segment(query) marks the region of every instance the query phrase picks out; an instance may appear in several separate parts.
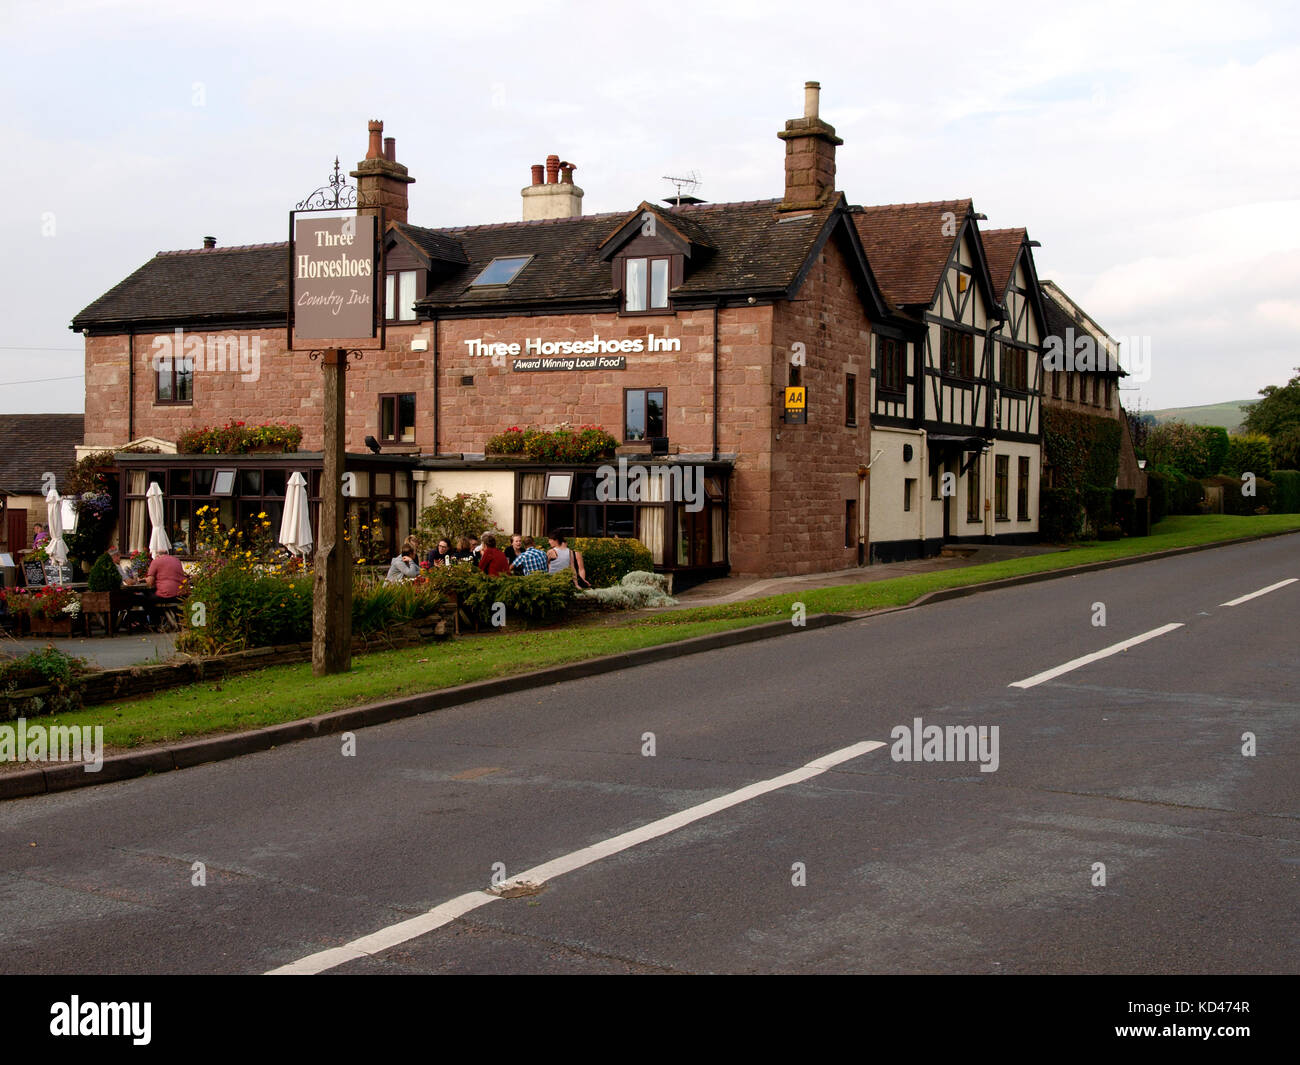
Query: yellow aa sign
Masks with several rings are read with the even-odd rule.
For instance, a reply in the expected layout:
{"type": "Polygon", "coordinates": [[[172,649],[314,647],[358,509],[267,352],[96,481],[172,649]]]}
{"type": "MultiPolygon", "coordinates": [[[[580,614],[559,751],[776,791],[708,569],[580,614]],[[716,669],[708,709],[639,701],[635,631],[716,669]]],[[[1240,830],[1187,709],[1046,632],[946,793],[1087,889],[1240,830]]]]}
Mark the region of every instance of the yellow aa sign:
{"type": "Polygon", "coordinates": [[[806,406],[806,391],[804,387],[787,387],[785,390],[785,407],[789,410],[803,410],[806,406]]]}

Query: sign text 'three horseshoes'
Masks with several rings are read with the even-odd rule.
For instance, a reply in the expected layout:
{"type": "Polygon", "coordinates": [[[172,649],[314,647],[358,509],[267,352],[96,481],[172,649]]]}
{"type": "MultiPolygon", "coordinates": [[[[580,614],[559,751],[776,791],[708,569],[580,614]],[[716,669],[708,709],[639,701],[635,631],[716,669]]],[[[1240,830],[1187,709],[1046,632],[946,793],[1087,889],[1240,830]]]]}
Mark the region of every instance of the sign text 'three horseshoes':
{"type": "Polygon", "coordinates": [[[379,349],[385,342],[383,320],[377,312],[384,257],[377,241],[377,218],[353,213],[343,217],[296,217],[318,213],[308,210],[290,212],[290,274],[288,319],[288,348],[295,350],[295,340],[314,341],[312,357],[321,359],[323,374],[323,464],[315,566],[312,634],[314,675],[346,672],[351,668],[352,556],[344,535],[345,505],[342,496],[346,438],[346,373],[348,354],[362,354],[355,342],[379,339],[379,349]]]}

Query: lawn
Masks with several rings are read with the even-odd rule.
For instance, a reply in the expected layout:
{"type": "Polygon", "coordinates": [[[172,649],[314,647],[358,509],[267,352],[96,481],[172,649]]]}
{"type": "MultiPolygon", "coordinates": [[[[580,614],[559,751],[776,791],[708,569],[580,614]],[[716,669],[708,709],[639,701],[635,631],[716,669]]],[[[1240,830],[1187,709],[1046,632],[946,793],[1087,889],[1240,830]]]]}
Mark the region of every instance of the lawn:
{"type": "Polygon", "coordinates": [[[1167,517],[1149,538],[1081,544],[1068,551],[865,583],[809,590],[743,602],[629,618],[613,615],[605,624],[537,631],[490,633],[426,647],[371,654],[354,659],[351,673],[320,678],[313,676],[309,663],[271,667],[218,682],[204,682],[142,698],[42,719],[42,724],[103,725],[105,747],[120,749],[189,739],[206,734],[246,730],[382,700],[681,640],[774,620],[791,619],[793,603],[802,602],[807,615],[852,612],[903,605],[935,590],[1261,534],[1300,529],[1300,515],[1230,516],[1167,517]]]}

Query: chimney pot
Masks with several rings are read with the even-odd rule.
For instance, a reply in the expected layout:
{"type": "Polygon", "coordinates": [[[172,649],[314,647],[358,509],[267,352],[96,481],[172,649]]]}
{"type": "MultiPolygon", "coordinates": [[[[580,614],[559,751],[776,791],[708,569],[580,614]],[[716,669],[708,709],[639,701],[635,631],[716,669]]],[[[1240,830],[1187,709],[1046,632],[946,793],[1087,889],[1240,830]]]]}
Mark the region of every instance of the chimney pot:
{"type": "Polygon", "coordinates": [[[546,171],[547,184],[554,184],[558,182],[558,177],[560,160],[558,155],[553,154],[547,156],[545,167],[546,171]]]}
{"type": "Polygon", "coordinates": [[[213,236],[205,236],[203,239],[203,247],[206,249],[213,249],[216,245],[216,238],[213,236]]]}
{"type": "Polygon", "coordinates": [[[573,172],[576,168],[575,164],[565,161],[560,163],[561,183],[573,185],[573,172]]]}
{"type": "Polygon", "coordinates": [[[384,138],[383,145],[383,154],[386,159],[391,162],[395,162],[395,137],[384,138]]]}
{"type": "Polygon", "coordinates": [[[383,156],[381,141],[383,126],[382,120],[370,120],[368,125],[369,135],[369,141],[366,159],[377,159],[383,156]]]}
{"type": "Polygon", "coordinates": [[[807,81],[805,85],[805,110],[804,117],[810,119],[817,119],[819,115],[819,102],[820,84],[816,81],[807,81]]]}
{"type": "Polygon", "coordinates": [[[531,166],[531,184],[535,186],[540,185],[544,183],[544,168],[543,164],[535,164],[531,166]]]}

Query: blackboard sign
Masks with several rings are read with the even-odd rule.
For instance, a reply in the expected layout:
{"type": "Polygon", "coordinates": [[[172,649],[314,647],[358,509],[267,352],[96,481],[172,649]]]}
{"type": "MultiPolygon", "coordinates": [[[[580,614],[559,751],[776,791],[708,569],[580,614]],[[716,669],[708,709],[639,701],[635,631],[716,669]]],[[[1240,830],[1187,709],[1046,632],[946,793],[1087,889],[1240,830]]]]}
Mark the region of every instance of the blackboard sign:
{"type": "Polygon", "coordinates": [[[47,583],[42,563],[38,561],[27,561],[23,564],[26,586],[30,588],[43,586],[47,583]]]}
{"type": "Polygon", "coordinates": [[[74,579],[74,569],[71,563],[65,563],[61,565],[51,561],[47,561],[44,568],[45,572],[45,583],[50,585],[68,586],[74,579]]]}

